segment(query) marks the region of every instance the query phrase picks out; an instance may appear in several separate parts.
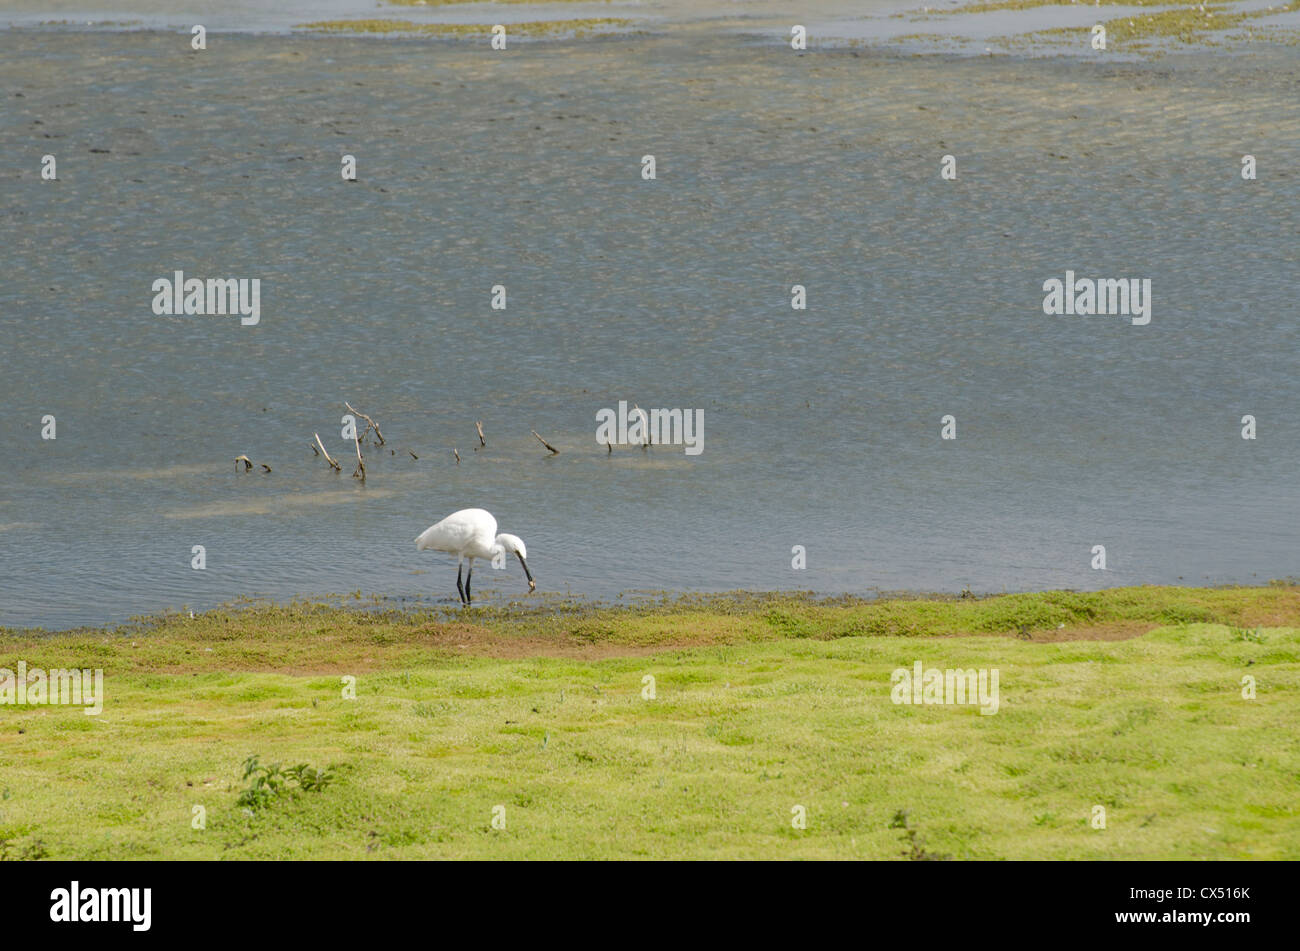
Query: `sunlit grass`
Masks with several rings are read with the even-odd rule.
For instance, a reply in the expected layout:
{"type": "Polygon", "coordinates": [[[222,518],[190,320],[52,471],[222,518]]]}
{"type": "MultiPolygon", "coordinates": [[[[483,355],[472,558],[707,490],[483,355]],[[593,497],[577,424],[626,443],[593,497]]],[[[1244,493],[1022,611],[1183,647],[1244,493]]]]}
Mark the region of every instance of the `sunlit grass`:
{"type": "Polygon", "coordinates": [[[109,632],[8,636],[0,640],[0,666],[102,666],[107,696],[100,717],[67,707],[0,707],[0,854],[57,858],[612,857],[1294,858],[1300,856],[1300,628],[1300,591],[1280,585],[1248,589],[1138,588],[1086,594],[1063,592],[973,600],[820,601],[795,597],[695,598],[625,609],[560,606],[546,614],[499,608],[405,616],[306,605],[209,614],[109,632]],[[1000,710],[986,717],[973,707],[892,704],[890,673],[919,660],[928,667],[998,668],[1000,710]],[[257,811],[239,808],[244,761],[255,754],[264,762],[332,770],[323,790],[284,795],[257,811]],[[1101,636],[1129,624],[1125,640],[1041,640],[1062,633],[1101,636]],[[1257,699],[1242,699],[1242,677],[1256,678],[1257,699]],[[794,806],[806,808],[807,829],[791,827],[794,806]],[[1105,830],[1089,823],[1098,804],[1108,813],[1105,830]],[[495,806],[504,806],[505,829],[491,827],[495,806]],[[344,677],[355,677],[355,700],[343,697],[344,677]],[[204,830],[193,828],[195,805],[206,809],[204,830]],[[590,656],[542,656],[587,646],[590,656]]]}
{"type": "MultiPolygon", "coordinates": [[[[1106,27],[1108,49],[1139,52],[1151,50],[1158,43],[1211,46],[1220,42],[1219,34],[1243,27],[1261,26],[1259,37],[1285,43],[1291,40],[1285,32],[1268,30],[1268,17],[1300,10],[1300,0],[1292,0],[1263,7],[1244,7],[1235,2],[1195,0],[1104,0],[1100,3],[1071,3],[1067,0],[982,0],[954,7],[931,7],[927,14],[939,16],[1059,7],[1094,8],[1097,12],[1097,21],[1106,27]],[[1157,7],[1154,11],[1116,17],[1109,14],[1108,7],[1157,7]]],[[[1000,38],[997,44],[1014,47],[1030,42],[1067,40],[1086,44],[1090,41],[1091,26],[1051,28],[1000,38]]]]}
{"type": "MultiPolygon", "coordinates": [[[[493,24],[462,24],[420,23],[391,19],[356,19],[312,22],[298,25],[297,29],[316,32],[335,33],[411,34],[454,37],[477,36],[490,36],[493,24]]],[[[633,21],[621,18],[604,17],[566,20],[539,21],[504,24],[508,36],[548,37],[559,36],[584,36],[598,31],[615,29],[630,25],[633,21]]]]}

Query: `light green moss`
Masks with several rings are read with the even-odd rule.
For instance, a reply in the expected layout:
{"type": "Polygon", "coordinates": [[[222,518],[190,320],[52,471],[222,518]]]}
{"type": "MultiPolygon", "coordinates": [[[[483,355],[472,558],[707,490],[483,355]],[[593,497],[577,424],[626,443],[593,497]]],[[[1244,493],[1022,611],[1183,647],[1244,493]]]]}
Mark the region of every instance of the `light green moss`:
{"type": "MultiPolygon", "coordinates": [[[[443,36],[490,36],[493,24],[424,24],[392,19],[358,19],[348,20],[320,21],[298,25],[297,29],[333,33],[416,34],[443,36]]],[[[505,24],[507,35],[521,35],[535,37],[573,35],[582,36],[598,31],[629,26],[633,21],[621,18],[587,18],[581,19],[525,22],[505,24]]]]}

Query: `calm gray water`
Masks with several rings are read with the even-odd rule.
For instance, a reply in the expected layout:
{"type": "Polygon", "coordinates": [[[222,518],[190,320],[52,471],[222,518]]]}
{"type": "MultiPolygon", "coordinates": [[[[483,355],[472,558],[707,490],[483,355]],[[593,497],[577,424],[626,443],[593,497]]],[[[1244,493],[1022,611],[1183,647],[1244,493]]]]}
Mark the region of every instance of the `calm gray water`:
{"type": "MultiPolygon", "coordinates": [[[[798,56],[776,44],[688,35],[533,45],[498,57],[473,44],[366,38],[230,35],[195,55],[178,34],[0,31],[0,236],[3,240],[0,513],[0,624],[66,627],[249,596],[281,599],[358,590],[398,599],[454,598],[454,561],[413,550],[414,535],[455,508],[484,506],[527,543],[540,591],[605,598],[638,589],[1013,590],[1151,583],[1255,582],[1297,574],[1300,437],[1296,317],[1300,112],[1294,53],[1173,57],[1150,64],[899,56],[841,51],[798,56]],[[619,402],[705,410],[704,453],[596,445],[594,414],[619,402]],[[1042,283],[1070,268],[1085,276],[1151,279],[1152,322],[1042,314],[1042,283]],[[214,316],[155,316],[151,284],[181,268],[188,276],[260,278],[261,324],[214,316]],[[377,418],[396,456],[367,449],[369,478],[359,485],[339,432],[344,400],[377,418]],[[335,475],[309,449],[315,431],[345,466],[335,475]],[[360,181],[341,181],[341,154],[357,155],[360,181]],[[1258,156],[1260,181],[1241,181],[1244,152],[1258,156]],[[40,180],[42,154],[57,155],[58,182],[40,180]],[[957,155],[958,181],[939,179],[942,154],[957,155]],[[790,309],[792,283],[808,286],[808,310],[790,309]],[[508,310],[489,308],[490,287],[508,286],[508,310]],[[640,179],[644,153],[657,156],[658,181],[640,179]],[[942,415],[957,417],[957,441],[939,439],[942,415]],[[1089,568],[1094,544],[1107,546],[1108,571],[1089,568]],[[791,570],[791,546],[807,546],[808,570],[791,570]],[[1258,418],[1258,440],[1240,439],[1242,415],[1258,418]],[[235,472],[240,453],[275,471],[235,472]],[[206,546],[207,570],[191,570],[191,546],[206,546]],[[40,439],[44,414],[57,417],[57,440],[40,439]],[[475,419],[483,420],[489,446],[476,453],[475,419]],[[530,428],[563,450],[549,458],[530,428]]],[[[517,598],[525,588],[516,564],[507,575],[480,570],[480,595],[517,598]]]]}

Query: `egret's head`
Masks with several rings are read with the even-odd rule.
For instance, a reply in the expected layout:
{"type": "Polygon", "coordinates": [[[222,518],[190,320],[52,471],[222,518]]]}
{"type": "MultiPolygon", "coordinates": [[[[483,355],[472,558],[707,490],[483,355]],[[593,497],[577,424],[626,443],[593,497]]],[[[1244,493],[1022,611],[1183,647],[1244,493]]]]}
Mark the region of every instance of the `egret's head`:
{"type": "Polygon", "coordinates": [[[536,589],[536,584],[526,563],[527,551],[523,540],[513,534],[503,533],[496,536],[495,545],[508,554],[513,553],[518,559],[528,580],[530,592],[536,589]]]}
{"type": "Polygon", "coordinates": [[[514,554],[522,558],[526,558],[527,554],[526,547],[523,541],[517,536],[507,533],[503,533],[496,536],[495,542],[497,546],[501,547],[506,554],[514,554]]]}

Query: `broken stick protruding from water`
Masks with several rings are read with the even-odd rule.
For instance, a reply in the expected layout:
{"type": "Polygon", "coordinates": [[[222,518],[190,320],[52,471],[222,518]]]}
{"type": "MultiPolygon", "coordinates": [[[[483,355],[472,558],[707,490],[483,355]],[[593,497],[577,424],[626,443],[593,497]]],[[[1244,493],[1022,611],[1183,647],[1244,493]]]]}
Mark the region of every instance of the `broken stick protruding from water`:
{"type": "Polygon", "coordinates": [[[319,453],[323,455],[332,469],[336,471],[341,471],[341,466],[329,454],[325,448],[318,433],[315,433],[316,445],[319,446],[319,453]]]}
{"type": "Polygon", "coordinates": [[[555,448],[544,439],[534,430],[530,430],[535,437],[549,450],[552,455],[559,455],[559,450],[555,448]]]}
{"type": "Polygon", "coordinates": [[[349,403],[345,401],[345,406],[349,412],[362,419],[367,422],[367,429],[360,434],[363,436],[373,427],[380,446],[384,445],[385,441],[379,428],[372,418],[354,409],[349,403]]]}
{"type": "Polygon", "coordinates": [[[641,447],[644,449],[650,445],[650,421],[645,411],[640,409],[635,403],[634,405],[633,412],[639,415],[643,425],[641,447]]]}
{"type": "Polygon", "coordinates": [[[358,478],[364,483],[366,476],[364,462],[360,448],[360,444],[359,437],[356,435],[354,426],[354,443],[358,462],[356,470],[353,473],[353,478],[358,478]]]}
{"type": "Polygon", "coordinates": [[[253,464],[249,458],[245,455],[240,455],[235,459],[236,471],[238,471],[240,461],[244,463],[244,471],[247,472],[252,468],[253,464]]]}
{"type": "Polygon", "coordinates": [[[485,447],[486,444],[481,421],[476,421],[476,428],[481,447],[485,447]]]}

